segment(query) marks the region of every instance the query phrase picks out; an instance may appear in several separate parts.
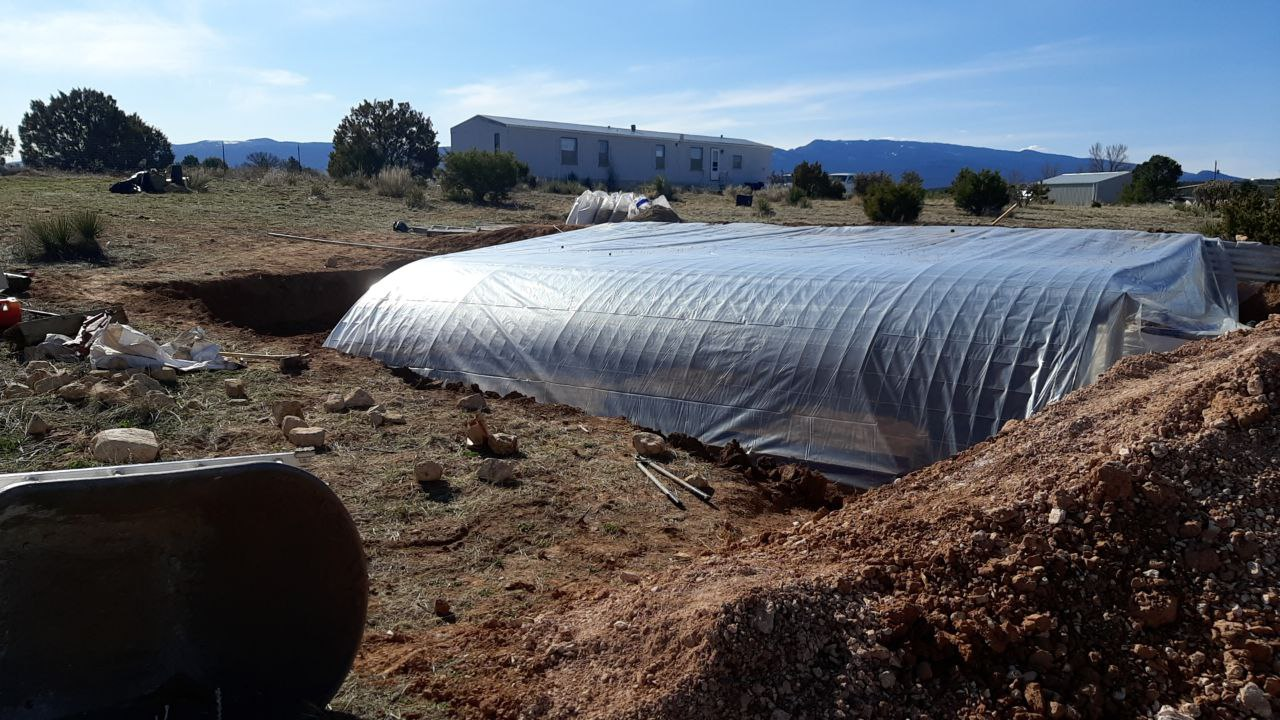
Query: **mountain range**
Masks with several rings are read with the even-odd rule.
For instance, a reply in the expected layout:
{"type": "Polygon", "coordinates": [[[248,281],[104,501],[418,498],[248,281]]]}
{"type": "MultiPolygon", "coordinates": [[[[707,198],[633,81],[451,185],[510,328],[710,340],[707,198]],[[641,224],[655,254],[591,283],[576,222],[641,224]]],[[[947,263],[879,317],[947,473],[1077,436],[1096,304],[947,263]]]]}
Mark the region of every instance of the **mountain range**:
{"type": "MultiPolygon", "coordinates": [[[[961,168],[998,170],[1007,180],[1025,182],[1043,179],[1047,174],[1087,171],[1090,161],[1086,158],[1040,152],[1030,149],[1015,151],[941,143],[897,140],[815,140],[794,149],[774,149],[771,167],[778,172],[789,172],[801,161],[820,162],[827,172],[863,172],[884,171],[896,176],[911,169],[922,175],[926,188],[947,187],[961,168]]],[[[332,143],[280,141],[267,138],[239,141],[222,141],[210,140],[173,145],[174,156],[179,160],[189,154],[202,160],[208,157],[224,157],[232,167],[243,164],[247,156],[255,152],[268,152],[281,158],[298,157],[303,166],[321,171],[326,171],[332,143]]],[[[1183,174],[1183,182],[1197,182],[1214,178],[1212,170],[1183,174]]],[[[1216,176],[1225,179],[1239,179],[1220,173],[1216,176]]]]}
{"type": "MultiPolygon", "coordinates": [[[[826,172],[862,172],[885,171],[897,177],[903,172],[913,170],[921,175],[927,188],[947,187],[962,168],[998,170],[1008,181],[1030,182],[1061,173],[1088,172],[1090,159],[1026,149],[1015,151],[941,143],[897,140],[815,140],[803,146],[788,150],[774,149],[772,165],[775,172],[789,172],[801,161],[820,162],[826,172]]],[[[1183,174],[1182,182],[1196,182],[1214,179],[1213,170],[1183,174]]],[[[1217,178],[1238,179],[1218,172],[1217,178]]],[[[1134,164],[1126,162],[1121,169],[1131,169],[1134,164]]]]}

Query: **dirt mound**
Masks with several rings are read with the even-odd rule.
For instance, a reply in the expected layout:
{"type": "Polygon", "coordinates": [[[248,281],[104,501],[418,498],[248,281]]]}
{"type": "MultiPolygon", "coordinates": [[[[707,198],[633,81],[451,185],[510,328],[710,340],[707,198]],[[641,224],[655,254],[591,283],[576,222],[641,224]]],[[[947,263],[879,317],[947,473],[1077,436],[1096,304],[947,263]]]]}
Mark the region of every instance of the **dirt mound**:
{"type": "Polygon", "coordinates": [[[525,622],[507,662],[524,672],[519,695],[491,707],[526,717],[652,718],[1005,717],[1269,717],[1280,698],[1280,601],[1276,509],[1280,496],[1280,423],[1270,413],[1280,400],[1280,317],[1255,329],[1183,347],[1174,353],[1125,359],[1097,382],[964,453],[846,502],[845,508],[783,532],[743,540],[723,556],[705,552],[693,565],[642,579],[636,590],[586,603],[562,615],[525,622]]]}
{"type": "Polygon", "coordinates": [[[538,225],[534,223],[509,227],[496,230],[457,235],[436,236],[406,246],[424,249],[437,250],[441,253],[452,253],[509,243],[577,229],[578,226],[559,224],[538,225]]]}

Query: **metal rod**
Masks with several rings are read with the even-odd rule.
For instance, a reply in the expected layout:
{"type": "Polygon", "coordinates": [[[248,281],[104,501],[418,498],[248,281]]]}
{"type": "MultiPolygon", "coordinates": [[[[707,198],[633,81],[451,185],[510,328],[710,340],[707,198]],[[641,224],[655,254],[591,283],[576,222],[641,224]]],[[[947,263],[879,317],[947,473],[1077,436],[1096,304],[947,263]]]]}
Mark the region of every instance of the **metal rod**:
{"type": "Polygon", "coordinates": [[[435,255],[437,251],[382,245],[378,244],[343,241],[292,235],[283,233],[268,232],[267,235],[273,237],[294,240],[298,240],[354,247],[358,247],[382,250],[405,252],[423,255],[435,255]]]}
{"type": "Polygon", "coordinates": [[[655,461],[648,459],[638,460],[636,461],[646,464],[680,485],[693,494],[705,503],[711,504],[711,497],[703,491],[687,482],[668,470],[661,464],[655,461]]]}
{"type": "Polygon", "coordinates": [[[680,499],[670,490],[665,486],[647,469],[643,463],[638,461],[634,464],[653,482],[653,484],[675,505],[684,511],[685,507],[680,499]]]}

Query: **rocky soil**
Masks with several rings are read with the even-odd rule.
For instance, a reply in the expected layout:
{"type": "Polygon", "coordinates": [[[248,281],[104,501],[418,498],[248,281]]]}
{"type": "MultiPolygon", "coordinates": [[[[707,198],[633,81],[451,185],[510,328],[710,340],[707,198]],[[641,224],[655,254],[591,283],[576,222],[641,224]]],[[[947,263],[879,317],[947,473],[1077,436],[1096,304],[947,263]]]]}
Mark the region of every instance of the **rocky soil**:
{"type": "Polygon", "coordinates": [[[1267,718],[1280,709],[1280,601],[1276,507],[1280,496],[1280,424],[1271,412],[1280,406],[1280,316],[1252,330],[1186,346],[1174,353],[1126,358],[1097,382],[980,445],[785,531],[761,533],[720,552],[705,551],[689,565],[638,578],[636,585],[513,625],[501,662],[519,671],[519,681],[494,687],[484,714],[510,717],[669,718],[703,717],[788,719],[846,717],[1267,718]]]}

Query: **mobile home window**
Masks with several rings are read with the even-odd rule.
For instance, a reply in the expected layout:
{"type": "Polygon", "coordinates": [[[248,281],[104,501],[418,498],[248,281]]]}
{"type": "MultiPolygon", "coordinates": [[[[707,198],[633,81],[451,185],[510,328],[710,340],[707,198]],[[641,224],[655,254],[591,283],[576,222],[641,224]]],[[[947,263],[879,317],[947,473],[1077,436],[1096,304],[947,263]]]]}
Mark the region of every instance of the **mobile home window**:
{"type": "Polygon", "coordinates": [[[608,167],[609,163],[609,142],[606,140],[598,140],[598,167],[608,167]]]}
{"type": "Polygon", "coordinates": [[[493,135],[493,148],[495,152],[500,151],[501,147],[500,140],[500,133],[496,132],[493,135]]]}
{"type": "Polygon", "coordinates": [[[690,171],[701,172],[703,169],[703,149],[700,147],[690,147],[690,171]]]}
{"type": "Polygon", "coordinates": [[[661,170],[665,169],[665,147],[662,143],[655,145],[655,169],[661,170]]]}
{"type": "Polygon", "coordinates": [[[561,165],[578,165],[577,152],[577,138],[563,137],[560,139],[561,159],[561,165]]]}
{"type": "Polygon", "coordinates": [[[742,170],[742,155],[738,154],[732,155],[732,169],[737,170],[742,170]]]}

